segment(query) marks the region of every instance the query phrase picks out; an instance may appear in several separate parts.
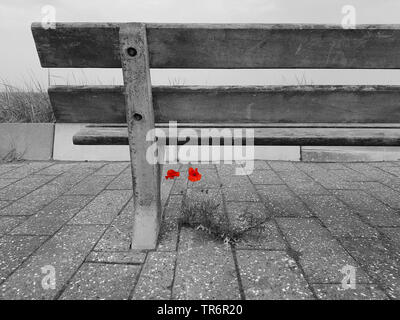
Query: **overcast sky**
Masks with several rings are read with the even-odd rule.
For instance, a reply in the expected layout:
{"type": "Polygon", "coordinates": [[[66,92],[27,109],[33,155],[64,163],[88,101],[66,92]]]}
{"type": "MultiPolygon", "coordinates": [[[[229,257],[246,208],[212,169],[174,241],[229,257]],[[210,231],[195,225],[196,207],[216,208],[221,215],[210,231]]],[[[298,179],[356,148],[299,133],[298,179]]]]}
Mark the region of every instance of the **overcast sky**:
{"type": "MultiPolygon", "coordinates": [[[[56,22],[165,22],[242,23],[321,23],[340,24],[343,18],[342,9],[343,5],[353,5],[356,10],[356,24],[400,23],[400,0],[220,0],[69,0],[43,1],[39,0],[0,0],[0,79],[20,86],[32,77],[39,80],[43,85],[47,86],[47,70],[41,69],[30,29],[31,22],[42,20],[41,8],[46,5],[53,5],[56,10],[56,22]]],[[[152,70],[152,81],[156,84],[167,84],[172,82],[187,84],[295,84],[305,78],[307,83],[320,84],[400,84],[400,72],[391,70],[380,71],[372,70],[331,70],[327,71],[309,70],[178,70],[152,70]]],[[[82,84],[121,84],[121,70],[53,69],[50,72],[52,84],[82,84]]]]}

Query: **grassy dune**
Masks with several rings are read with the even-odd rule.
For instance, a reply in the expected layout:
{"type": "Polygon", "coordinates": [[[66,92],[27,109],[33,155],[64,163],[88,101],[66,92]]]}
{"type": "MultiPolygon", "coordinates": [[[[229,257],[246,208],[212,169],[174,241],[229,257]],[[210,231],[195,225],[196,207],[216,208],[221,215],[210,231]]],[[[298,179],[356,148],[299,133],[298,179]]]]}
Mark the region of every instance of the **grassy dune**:
{"type": "Polygon", "coordinates": [[[39,82],[35,82],[23,88],[19,88],[0,80],[0,123],[9,122],[33,122],[37,123],[44,122],[54,122],[54,116],[47,92],[40,84],[39,82]]]}

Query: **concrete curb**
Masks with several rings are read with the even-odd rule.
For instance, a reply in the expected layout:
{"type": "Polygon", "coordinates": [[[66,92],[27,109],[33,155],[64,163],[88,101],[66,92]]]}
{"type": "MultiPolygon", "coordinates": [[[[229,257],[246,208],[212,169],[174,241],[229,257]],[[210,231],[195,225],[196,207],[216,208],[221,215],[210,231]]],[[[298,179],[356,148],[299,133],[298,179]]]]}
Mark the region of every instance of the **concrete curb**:
{"type": "Polygon", "coordinates": [[[54,132],[54,123],[0,123],[0,159],[6,158],[10,160],[16,159],[33,160],[51,160],[53,156],[54,132]]]}
{"type": "Polygon", "coordinates": [[[375,161],[396,161],[400,160],[400,147],[302,147],[301,150],[302,161],[319,162],[352,162],[375,161]]]}

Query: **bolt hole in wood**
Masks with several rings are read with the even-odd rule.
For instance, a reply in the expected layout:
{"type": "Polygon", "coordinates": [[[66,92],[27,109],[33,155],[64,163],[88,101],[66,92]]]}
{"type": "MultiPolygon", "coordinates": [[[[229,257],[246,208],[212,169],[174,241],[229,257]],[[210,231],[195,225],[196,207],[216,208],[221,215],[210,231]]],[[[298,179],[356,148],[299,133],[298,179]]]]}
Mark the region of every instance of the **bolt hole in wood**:
{"type": "Polygon", "coordinates": [[[136,56],[137,54],[137,50],[135,48],[131,47],[130,46],[127,50],[128,55],[132,57],[136,56]]]}
{"type": "Polygon", "coordinates": [[[133,118],[137,121],[143,120],[141,119],[143,118],[141,114],[137,113],[136,112],[133,116],[133,118]]]}

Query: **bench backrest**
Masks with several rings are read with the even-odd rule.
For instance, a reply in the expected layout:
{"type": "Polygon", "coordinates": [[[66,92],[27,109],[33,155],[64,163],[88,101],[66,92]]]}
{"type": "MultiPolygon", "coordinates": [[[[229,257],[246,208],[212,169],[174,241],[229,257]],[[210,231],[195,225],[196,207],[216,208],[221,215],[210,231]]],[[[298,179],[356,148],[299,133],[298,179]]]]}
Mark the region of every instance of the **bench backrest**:
{"type": "MultiPolygon", "coordinates": [[[[210,24],[146,24],[150,68],[217,68],[221,69],[244,68],[253,69],[276,68],[361,69],[400,69],[400,25],[373,25],[359,26],[355,29],[344,29],[340,26],[326,25],[270,25],[246,24],[242,25],[210,24]]],[[[331,123],[400,123],[400,86],[301,86],[201,87],[161,86],[152,89],[155,122],[177,121],[187,123],[331,123]]],[[[121,68],[119,41],[119,29],[121,24],[109,23],[58,23],[55,29],[43,29],[40,23],[33,23],[32,28],[42,67],[54,68],[121,68]]],[[[119,86],[59,86],[48,89],[58,122],[121,123],[126,123],[123,88],[119,86]]]]}

